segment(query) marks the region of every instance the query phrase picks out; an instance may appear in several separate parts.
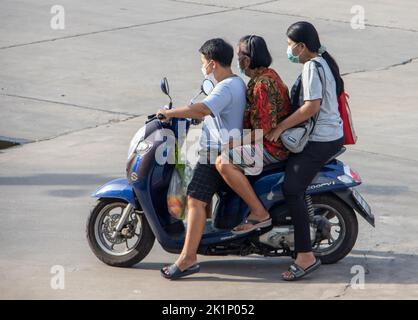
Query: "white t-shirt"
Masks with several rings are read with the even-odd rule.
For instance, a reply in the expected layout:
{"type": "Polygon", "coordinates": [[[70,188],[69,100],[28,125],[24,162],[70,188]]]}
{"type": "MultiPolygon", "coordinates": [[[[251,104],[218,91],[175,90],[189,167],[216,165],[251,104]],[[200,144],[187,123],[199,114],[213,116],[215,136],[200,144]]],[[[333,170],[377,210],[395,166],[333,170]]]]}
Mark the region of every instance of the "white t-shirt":
{"type": "Polygon", "coordinates": [[[209,96],[205,98],[202,102],[211,110],[212,114],[205,117],[202,130],[202,135],[200,139],[200,149],[199,153],[201,161],[208,158],[208,148],[210,148],[210,158],[212,163],[220,151],[221,145],[228,142],[230,137],[237,138],[242,134],[244,110],[246,106],[246,86],[243,80],[237,76],[233,76],[225,79],[217,84],[209,96]]]}
{"type": "Polygon", "coordinates": [[[318,120],[309,141],[325,142],[337,140],[343,136],[343,125],[338,108],[338,100],[336,90],[336,82],[332,73],[332,72],[327,63],[322,57],[313,58],[322,65],[325,73],[325,97],[323,97],[323,86],[318,71],[322,73],[319,67],[316,66],[314,62],[310,61],[306,62],[303,67],[302,78],[302,89],[300,95],[300,100],[301,106],[305,100],[313,100],[322,99],[321,107],[318,120]]]}

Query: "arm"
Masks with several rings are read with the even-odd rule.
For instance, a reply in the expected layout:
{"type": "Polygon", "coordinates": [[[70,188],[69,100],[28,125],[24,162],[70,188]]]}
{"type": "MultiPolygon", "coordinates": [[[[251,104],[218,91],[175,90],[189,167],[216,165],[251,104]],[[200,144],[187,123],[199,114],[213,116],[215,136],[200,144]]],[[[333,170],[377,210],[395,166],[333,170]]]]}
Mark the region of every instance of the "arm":
{"type": "Polygon", "coordinates": [[[163,121],[169,121],[171,117],[172,118],[184,118],[201,119],[208,115],[212,114],[211,113],[210,109],[203,103],[197,103],[184,107],[180,107],[168,110],[160,109],[157,114],[162,114],[167,118],[163,121]]]}
{"type": "Polygon", "coordinates": [[[162,110],[160,109],[158,113],[163,114],[167,119],[163,121],[167,121],[171,118],[183,118],[202,119],[208,115],[219,116],[223,109],[229,104],[232,99],[232,96],[230,92],[228,87],[220,84],[215,87],[209,96],[205,98],[202,102],[193,104],[185,107],[181,107],[168,110],[162,110]]]}
{"type": "Polygon", "coordinates": [[[235,147],[240,145],[253,144],[254,144],[260,140],[262,140],[263,136],[257,136],[256,138],[255,131],[256,130],[251,130],[248,134],[242,137],[242,140],[231,140],[229,144],[230,148],[235,147]]]}
{"type": "Polygon", "coordinates": [[[304,66],[302,74],[302,86],[303,90],[304,104],[290,116],[283,121],[274,129],[266,135],[266,138],[271,141],[277,141],[284,131],[306,121],[317,113],[318,113],[321,107],[321,101],[323,97],[323,91],[322,82],[314,62],[307,62],[304,66]]]}
{"type": "Polygon", "coordinates": [[[279,124],[276,128],[271,130],[266,136],[267,140],[276,142],[284,131],[297,125],[307,120],[316,114],[320,109],[320,98],[315,100],[309,100],[305,101],[303,105],[296,111],[291,115],[279,124]]]}

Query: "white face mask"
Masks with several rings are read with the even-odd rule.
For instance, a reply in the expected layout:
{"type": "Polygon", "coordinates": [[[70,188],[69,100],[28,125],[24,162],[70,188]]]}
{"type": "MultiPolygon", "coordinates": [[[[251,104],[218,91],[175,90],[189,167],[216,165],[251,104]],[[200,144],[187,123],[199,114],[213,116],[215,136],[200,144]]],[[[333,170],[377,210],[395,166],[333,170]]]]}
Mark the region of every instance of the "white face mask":
{"type": "Polygon", "coordinates": [[[217,84],[217,80],[215,78],[213,73],[210,73],[210,74],[206,76],[206,79],[210,80],[215,85],[217,84]]]}
{"type": "MultiPolygon", "coordinates": [[[[207,65],[205,66],[204,64],[201,69],[202,73],[206,79],[211,80],[215,85],[217,82],[214,76],[213,72],[209,74],[206,73],[206,69],[207,65]]],[[[210,63],[209,61],[208,65],[210,63]]]]}

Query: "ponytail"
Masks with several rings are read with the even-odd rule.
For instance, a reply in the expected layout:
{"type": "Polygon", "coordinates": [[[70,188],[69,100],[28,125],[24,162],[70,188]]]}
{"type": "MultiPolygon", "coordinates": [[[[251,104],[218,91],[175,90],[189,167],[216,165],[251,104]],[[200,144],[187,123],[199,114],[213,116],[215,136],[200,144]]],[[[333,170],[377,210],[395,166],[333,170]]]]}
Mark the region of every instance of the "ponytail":
{"type": "Polygon", "coordinates": [[[340,74],[339,66],[338,65],[333,57],[326,51],[322,53],[322,57],[327,63],[331,70],[333,75],[336,82],[336,86],[337,96],[339,96],[343,93],[344,89],[344,82],[340,74]]]}

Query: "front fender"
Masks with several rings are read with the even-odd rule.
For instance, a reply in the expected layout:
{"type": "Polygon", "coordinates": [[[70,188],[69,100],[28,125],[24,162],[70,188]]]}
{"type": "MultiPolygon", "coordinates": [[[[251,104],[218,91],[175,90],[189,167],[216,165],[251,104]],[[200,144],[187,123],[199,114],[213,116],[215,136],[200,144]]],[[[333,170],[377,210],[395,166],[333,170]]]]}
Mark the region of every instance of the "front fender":
{"type": "Polygon", "coordinates": [[[126,201],[131,204],[136,208],[137,207],[133,190],[132,186],[128,182],[127,178],[120,178],[111,181],[103,185],[95,191],[92,195],[92,197],[103,198],[112,198],[121,199],[126,201]]]}

